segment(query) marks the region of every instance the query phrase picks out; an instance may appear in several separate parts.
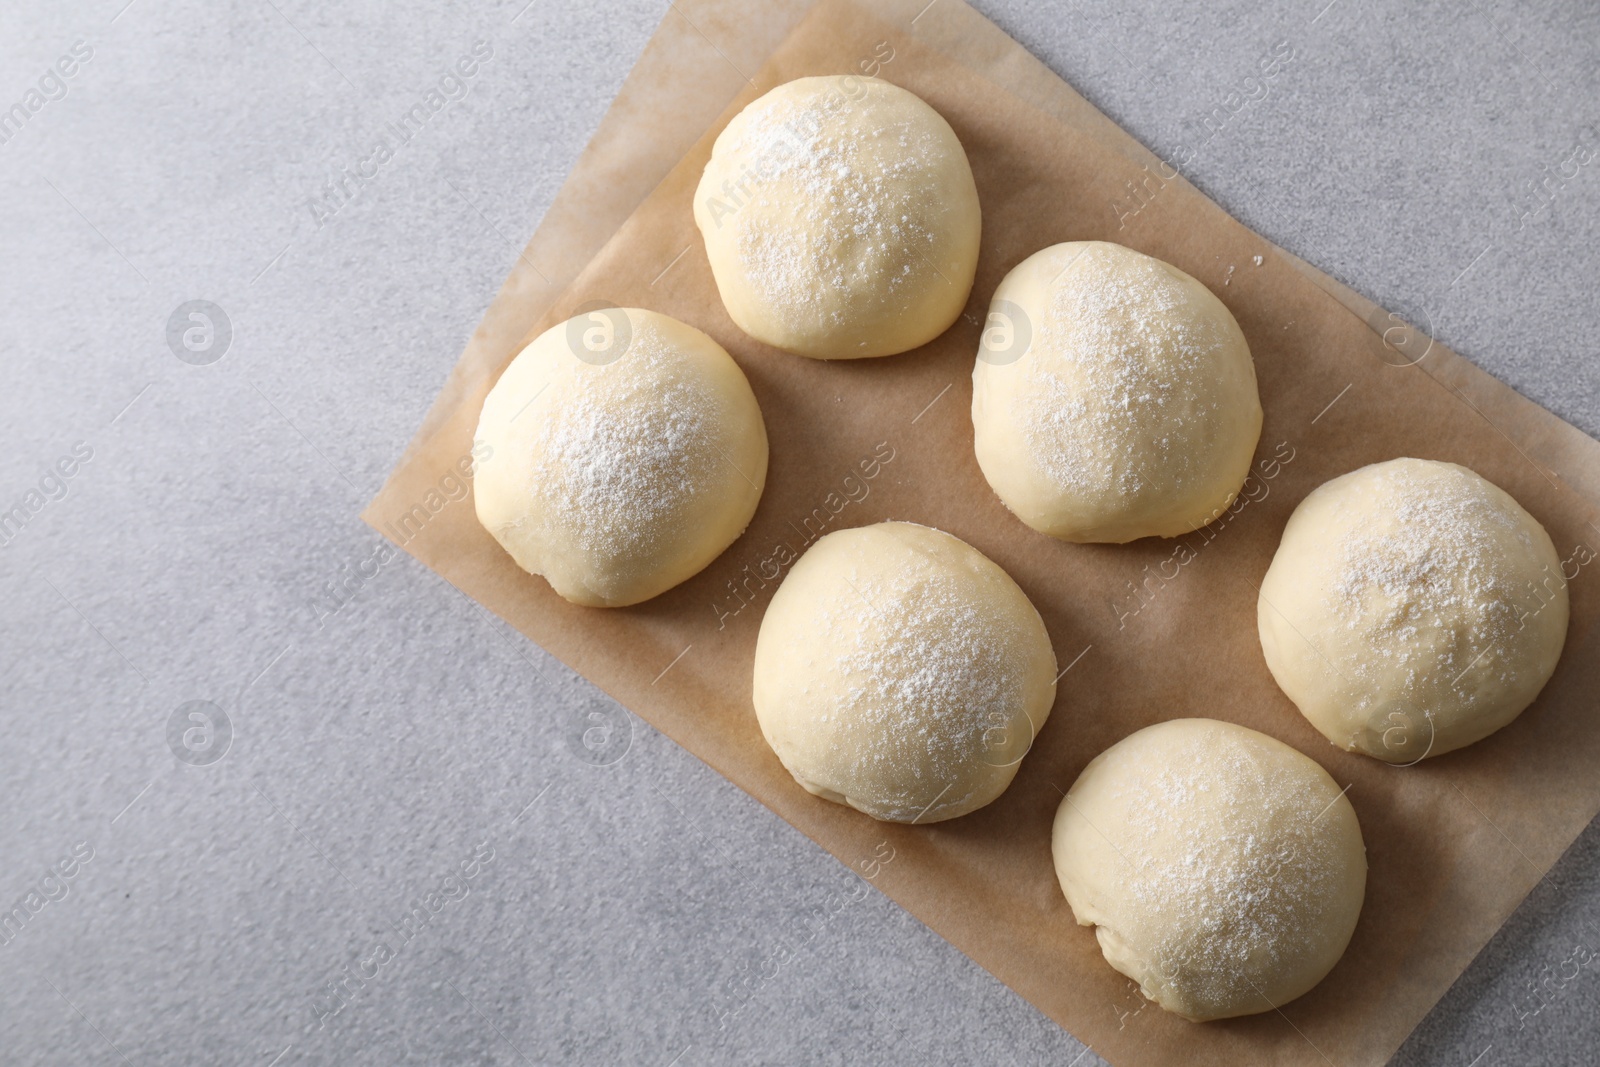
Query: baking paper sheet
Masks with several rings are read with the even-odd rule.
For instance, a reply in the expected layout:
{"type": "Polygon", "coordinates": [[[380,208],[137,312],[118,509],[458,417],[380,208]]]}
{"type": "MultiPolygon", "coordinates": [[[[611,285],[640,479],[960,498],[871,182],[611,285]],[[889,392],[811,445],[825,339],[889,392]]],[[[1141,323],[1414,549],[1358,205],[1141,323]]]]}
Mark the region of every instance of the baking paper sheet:
{"type": "Polygon", "coordinates": [[[960,0],[858,8],[843,0],[675,5],[493,305],[404,459],[363,517],[409,552],[783,816],[1114,1064],[1379,1063],[1387,1059],[1600,807],[1595,617],[1600,605],[1589,559],[1600,542],[1600,445],[1230,218],[960,0]],[[1466,750],[1402,770],[1335,750],[1301,718],[1267,674],[1255,633],[1256,588],[1293,506],[1325,479],[1400,454],[1462,462],[1504,487],[1546,525],[1569,572],[1572,616],[1565,657],[1542,697],[1513,726],[1466,750]],[[1344,960],[1315,991],[1275,1012],[1219,1023],[1193,1025],[1154,1008],[1103,962],[1091,930],[1075,925],[1050,867],[1049,826],[1061,794],[1093,755],[1145,724],[1193,714],[1232,720],[1281,738],[1319,761],[1348,791],[1366,836],[1370,871],[1364,915],[1344,960]],[[894,518],[922,522],[958,534],[1004,566],[1040,608],[1064,671],[1054,712],[1008,793],[978,814],[930,827],[889,826],[801,791],[762,742],[749,701],[750,671],[759,618],[780,577],[773,568],[822,532],[894,518]],[[1006,270],[1047,243],[1113,239],[1173,263],[1206,283],[1231,308],[1252,346],[1266,418],[1254,473],[1230,513],[1191,537],[1114,546],[1063,545],[1028,530],[997,502],[973,459],[969,377],[989,296],[1006,270]],[[664,311],[711,333],[745,369],[763,409],[773,450],[767,490],[749,531],[702,574],[649,603],[618,611],[573,607],[517,568],[475,521],[471,507],[434,491],[470,452],[479,404],[505,363],[535,334],[595,301],[664,311]],[[950,121],[971,157],[984,211],[983,249],[972,300],[961,322],[928,347],[887,359],[822,364],[774,351],[744,337],[723,312],[691,214],[691,196],[715,133],[744,103],[784,80],[816,73],[874,74],[919,93],[950,121]]]}

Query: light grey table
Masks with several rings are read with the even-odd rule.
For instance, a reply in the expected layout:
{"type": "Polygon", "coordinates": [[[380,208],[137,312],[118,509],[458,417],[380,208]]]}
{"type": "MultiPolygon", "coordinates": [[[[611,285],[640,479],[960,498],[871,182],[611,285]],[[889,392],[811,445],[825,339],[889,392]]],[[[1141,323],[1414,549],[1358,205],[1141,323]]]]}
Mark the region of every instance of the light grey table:
{"type": "MultiPolygon", "coordinates": [[[[0,350],[4,363],[0,504],[25,520],[1,527],[0,908],[24,903],[28,922],[0,938],[0,1062],[7,1064],[319,1064],[1094,1063],[1055,1025],[876,892],[852,902],[858,878],[698,761],[616,707],[408,558],[371,563],[379,539],[356,516],[391,468],[501,280],[665,9],[657,0],[312,4],[307,0],[9,0],[0,16],[0,108],[22,105],[0,129],[0,350]],[[420,131],[375,165],[368,146],[465,56],[474,72],[420,131]],[[579,759],[581,731],[599,722],[615,729],[603,759],[579,759]],[[334,213],[329,182],[359,168],[369,175],[334,213]],[[223,310],[183,344],[191,300],[223,310]],[[763,964],[780,940],[798,948],[781,970],[763,964]],[[530,660],[564,690],[558,699],[532,678],[530,660]]],[[[1600,277],[1600,166],[1569,163],[1583,139],[1600,150],[1600,12],[1592,3],[1372,0],[1101,5],[979,0],[981,8],[1130,131],[1162,154],[1193,147],[1192,179],[1246,223],[1389,307],[1428,318],[1443,341],[1589,432],[1600,431],[1594,288],[1600,277]],[[1281,41],[1295,54],[1265,95],[1209,129],[1204,120],[1281,41]]],[[[1589,1064],[1600,1060],[1600,962],[1572,970],[1600,950],[1600,840],[1591,828],[1407,1043],[1403,1064],[1589,1064]]]]}

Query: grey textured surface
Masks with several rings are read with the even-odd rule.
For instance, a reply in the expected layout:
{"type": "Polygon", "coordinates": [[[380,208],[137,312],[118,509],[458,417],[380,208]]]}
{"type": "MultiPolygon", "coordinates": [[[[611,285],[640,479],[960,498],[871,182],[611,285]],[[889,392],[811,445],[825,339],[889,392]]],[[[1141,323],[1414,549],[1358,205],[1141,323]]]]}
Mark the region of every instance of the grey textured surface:
{"type": "MultiPolygon", "coordinates": [[[[93,52],[0,148],[1,502],[45,501],[1,551],[4,745],[0,747],[0,906],[47,888],[52,896],[0,950],[0,1062],[7,1064],[1094,1063],[1071,1037],[717,774],[608,702],[408,558],[368,565],[379,539],[355,517],[394,463],[488,302],[665,9],[657,0],[309,4],[308,0],[9,1],[0,13],[0,109],[20,101],[79,40],[93,52]],[[437,115],[319,228],[311,203],[478,40],[493,43],[464,96],[437,115]],[[166,341],[169,315],[190,299],[223,307],[234,334],[222,359],[201,367],[178,360],[166,341]],[[231,748],[209,767],[180,763],[168,747],[168,719],[193,700],[214,701],[232,722],[231,748]],[[580,731],[603,720],[617,727],[604,766],[578,759],[580,731]],[[79,442],[93,453],[63,485],[41,478],[79,442]],[[358,591],[334,612],[325,587],[350,577],[358,591]],[[361,971],[337,1014],[327,984],[361,971]],[[565,689],[556,701],[532,676],[530,661],[565,689]]],[[[1085,5],[979,0],[979,8],[1162,155],[1193,147],[1193,180],[1249,225],[1386,305],[1426,319],[1446,343],[1592,434],[1600,429],[1593,290],[1600,275],[1600,163],[1558,179],[1548,207],[1530,192],[1600,120],[1600,11],[1584,2],[1370,0],[1085,5]],[[1296,56],[1266,94],[1209,134],[1202,119],[1284,39],[1296,56]]],[[[1399,1057],[1406,1064],[1594,1063],[1600,1031],[1600,840],[1591,827],[1415,1034],[1399,1057]]]]}

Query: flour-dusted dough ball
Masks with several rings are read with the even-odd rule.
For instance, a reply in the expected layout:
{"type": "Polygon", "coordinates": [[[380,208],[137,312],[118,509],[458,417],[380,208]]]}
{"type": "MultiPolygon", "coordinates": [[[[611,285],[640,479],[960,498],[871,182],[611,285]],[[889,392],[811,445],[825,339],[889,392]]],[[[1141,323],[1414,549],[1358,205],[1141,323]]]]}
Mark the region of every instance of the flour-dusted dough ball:
{"type": "Polygon", "coordinates": [[[1202,1021],[1269,1011],[1307,992],[1335,966],[1352,936],[1363,903],[1366,879],[1365,848],[1355,811],[1320,765],[1279,741],[1241,726],[1199,718],[1174,720],[1139,730],[1090,761],[1058,808],[1053,830],[1054,863],[1062,889],[1079,924],[1093,927],[1106,960],[1160,1006],[1191,1020],[1202,1021]]]}
{"type": "Polygon", "coordinates": [[[1266,662],[1281,688],[1315,727],[1337,746],[1404,765],[1474,743],[1509,723],[1536,698],[1556,666],[1565,641],[1570,605],[1560,562],[1548,533],[1512,497],[1473,471],[1451,463],[1404,458],[1365,467],[1332,480],[1308,494],[1291,516],[1258,597],[1258,628],[1266,662]]]}
{"type": "Polygon", "coordinates": [[[1245,338],[1227,308],[1200,282],[1164,262],[1108,242],[1069,242],[1038,251],[1009,272],[995,292],[973,376],[972,410],[978,463],[1001,500],[1028,526],[1066,541],[1121,543],[1148,536],[1174,537],[1198,529],[1224,513],[1245,481],[1260,434],[1262,415],[1252,361],[1245,338]]]}
{"type": "Polygon", "coordinates": [[[612,308],[576,317],[541,334],[511,362],[484,402],[476,438],[487,454],[476,463],[474,492],[478,519],[524,570],[544,576],[559,595],[576,604],[623,607],[655,596],[699,572],[741,534],[752,517],[765,483],[769,450],[762,415],[745,376],[726,351],[702,331],[649,310],[612,308]]]}
{"type": "Polygon", "coordinates": [[[1043,621],[1025,594],[999,566],[960,539],[940,531],[903,521],[833,532],[817,541],[797,562],[774,596],[760,627],[754,663],[754,705],[763,734],[782,763],[806,790],[884,821],[927,823],[954,818],[988,804],[1006,790],[1054,702],[1056,662],[1043,621]]]}
{"type": "Polygon", "coordinates": [[[980,212],[975,184],[964,149],[946,121],[915,94],[885,82],[853,76],[805,77],[774,88],[742,110],[719,135],[695,196],[694,210],[718,289],[731,319],[750,336],[783,350],[824,360],[872,357],[904,352],[934,339],[953,323],[967,303],[979,256],[980,212]]]}

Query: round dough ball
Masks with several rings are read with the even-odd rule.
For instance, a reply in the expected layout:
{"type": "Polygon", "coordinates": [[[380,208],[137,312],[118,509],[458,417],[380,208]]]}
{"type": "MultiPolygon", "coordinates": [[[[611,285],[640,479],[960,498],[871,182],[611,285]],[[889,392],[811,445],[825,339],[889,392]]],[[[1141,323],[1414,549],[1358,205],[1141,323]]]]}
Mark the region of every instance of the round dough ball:
{"type": "Polygon", "coordinates": [[[818,540],[797,562],[774,596],[762,622],[755,655],[753,701],[762,732],[781,762],[807,791],[883,821],[929,823],[964,815],[993,801],[1008,787],[1054,703],[1056,661],[1042,619],[1024,593],[996,563],[951,534],[902,521],[837,531],[818,540]]]}
{"type": "Polygon", "coordinates": [[[1228,309],[1200,282],[1164,262],[1108,242],[1070,242],[1049,247],[1025,259],[1004,278],[994,296],[975,368],[972,410],[978,463],[1001,500],[1028,526],[1065,541],[1121,543],[1148,536],[1174,537],[1205,526],[1228,509],[1247,477],[1263,423],[1255,375],[1246,340],[1228,309]]]}
{"type": "Polygon", "coordinates": [[[1316,762],[1273,738],[1243,727],[1210,719],[1178,719],[1142,729],[1109,748],[1088,764],[1059,806],[1052,833],[1054,862],[1061,887],[1079,924],[1093,927],[1108,964],[1137,983],[1145,996],[1186,1019],[1202,1021],[1269,1011],[1309,991],[1332,969],[1348,945],[1363,904],[1367,869],[1362,835],[1354,810],[1340,788],[1316,762]]]}
{"type": "Polygon", "coordinates": [[[745,107],[718,136],[694,198],[694,211],[719,292],[731,319],[750,336],[777,348],[821,360],[887,356],[921,346],[946,330],[965,307],[976,271],[981,221],[976,188],[964,149],[946,121],[915,94],[883,81],[852,76],[805,77],[777,87],[745,107]]]}
{"type": "Polygon", "coordinates": [[[1291,516],[1258,597],[1258,627],[1265,660],[1276,681],[1307,719],[1335,745],[1404,765],[1471,744],[1508,724],[1534,699],[1552,674],[1564,644],[1569,613],[1567,588],[1556,551],[1545,529],[1509,495],[1471,470],[1451,463],[1405,458],[1374,464],[1331,480],[1309,494],[1291,516]]]}
{"type": "Polygon", "coordinates": [[[635,308],[609,308],[575,317],[542,333],[513,360],[485,399],[477,432],[475,496],[477,518],[524,570],[544,576],[559,595],[577,604],[621,607],[653,597],[701,571],[744,531],[756,509],[767,475],[768,444],[761,412],[743,372],[722,347],[704,333],[665,315],[635,308]]]}

